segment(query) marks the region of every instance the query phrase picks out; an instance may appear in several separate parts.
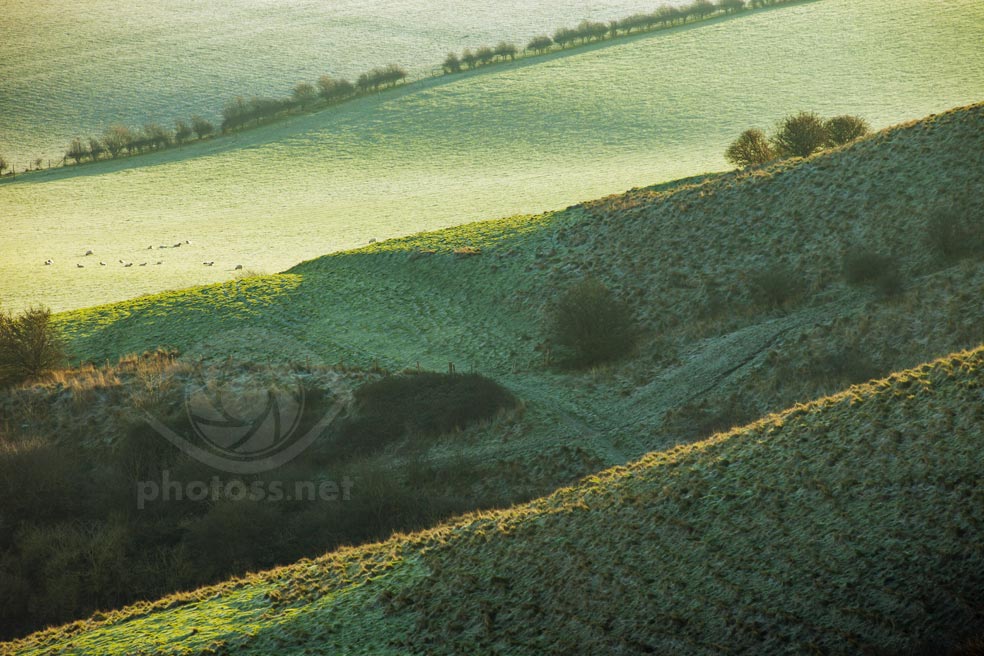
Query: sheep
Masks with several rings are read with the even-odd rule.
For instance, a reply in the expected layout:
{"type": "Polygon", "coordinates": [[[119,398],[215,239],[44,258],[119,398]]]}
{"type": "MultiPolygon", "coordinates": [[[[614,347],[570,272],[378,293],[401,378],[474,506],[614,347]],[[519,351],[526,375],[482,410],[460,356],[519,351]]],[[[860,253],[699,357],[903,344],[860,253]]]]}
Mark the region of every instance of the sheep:
{"type": "Polygon", "coordinates": [[[163,261],[162,260],[158,260],[156,263],[156,265],[162,265],[163,263],[163,261]]]}
{"type": "Polygon", "coordinates": [[[208,266],[212,266],[214,265],[214,261],[203,261],[203,265],[208,266]]]}
{"type": "Polygon", "coordinates": [[[177,248],[182,246],[182,243],[180,242],[173,244],[172,248],[177,248]]]}
{"type": "Polygon", "coordinates": [[[85,252],[84,256],[90,256],[94,254],[93,251],[94,250],[89,249],[85,252]]]}
{"type": "Polygon", "coordinates": [[[153,248],[153,246],[151,245],[147,247],[147,250],[152,250],[153,248]]]}
{"type": "Polygon", "coordinates": [[[159,244],[158,249],[165,249],[168,247],[165,245],[160,245],[159,244]]]}
{"type": "Polygon", "coordinates": [[[107,263],[104,261],[100,261],[99,264],[101,266],[107,266],[107,263]]]}
{"type": "Polygon", "coordinates": [[[84,268],[84,265],[80,263],[77,263],[77,268],[84,268]]]}
{"type": "Polygon", "coordinates": [[[127,267],[132,267],[133,265],[133,263],[131,262],[127,262],[122,266],[127,267]]]}
{"type": "Polygon", "coordinates": [[[242,264],[239,264],[235,266],[235,270],[241,270],[244,268],[242,264]]]}
{"type": "Polygon", "coordinates": [[[120,259],[117,261],[121,264],[125,264],[125,260],[121,259],[120,259]]]}
{"type": "Polygon", "coordinates": [[[43,263],[47,266],[49,266],[53,264],[53,260],[52,259],[48,259],[43,263]]]}

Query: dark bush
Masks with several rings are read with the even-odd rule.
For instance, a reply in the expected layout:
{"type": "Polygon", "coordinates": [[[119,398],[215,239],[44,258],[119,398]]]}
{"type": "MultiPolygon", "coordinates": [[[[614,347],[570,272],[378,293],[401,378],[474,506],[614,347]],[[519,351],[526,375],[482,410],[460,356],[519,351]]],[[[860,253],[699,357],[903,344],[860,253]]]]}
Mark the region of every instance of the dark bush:
{"type": "Polygon", "coordinates": [[[749,129],[742,133],[737,140],[730,145],[726,151],[725,157],[728,162],[739,168],[761,165],[775,159],[776,155],[767,137],[760,129],[749,129]]]}
{"type": "Polygon", "coordinates": [[[870,134],[871,131],[870,126],[866,120],[860,117],[851,115],[842,115],[826,120],[826,127],[829,145],[835,146],[845,144],[870,134]]]}
{"type": "Polygon", "coordinates": [[[443,374],[432,372],[388,376],[380,380],[363,385],[354,393],[354,416],[342,422],[334,444],[341,454],[370,453],[407,434],[434,436],[460,429],[476,422],[493,418],[501,411],[514,408],[517,402],[514,396],[498,383],[478,374],[443,374]]]}
{"type": "Polygon", "coordinates": [[[547,321],[549,341],[557,348],[556,356],[561,364],[576,367],[588,366],[611,360],[623,355],[631,349],[634,341],[634,329],[632,316],[628,306],[619,300],[598,280],[586,279],[571,287],[559,297],[550,310],[547,321]]]}
{"type": "Polygon", "coordinates": [[[18,316],[0,312],[0,385],[17,383],[42,374],[61,365],[66,361],[63,343],[51,323],[51,314],[49,309],[42,307],[28,309],[18,316]]]}
{"type": "Polygon", "coordinates": [[[884,373],[883,368],[877,365],[862,348],[856,345],[831,349],[813,356],[807,369],[809,376],[815,381],[828,384],[831,392],[848,386],[864,382],[878,377],[884,373]]]}
{"type": "Polygon", "coordinates": [[[790,267],[781,264],[771,266],[752,273],[749,277],[749,290],[754,300],[761,305],[774,308],[781,308],[800,297],[805,292],[805,285],[797,272],[790,267]]]}
{"type": "Polygon", "coordinates": [[[825,121],[817,114],[810,112],[802,112],[785,118],[780,122],[772,139],[772,144],[776,152],[783,157],[806,157],[823,148],[828,144],[828,134],[825,121]]]}
{"type": "Polygon", "coordinates": [[[872,284],[876,286],[886,295],[893,295],[901,291],[903,284],[903,278],[896,259],[889,255],[885,255],[869,249],[860,247],[856,247],[844,252],[842,259],[842,263],[844,275],[847,282],[853,285],[872,284]]]}
{"type": "Polygon", "coordinates": [[[984,223],[982,217],[971,211],[954,208],[947,208],[936,212],[930,219],[927,225],[926,237],[927,241],[936,254],[947,260],[954,260],[984,252],[984,223]]]}

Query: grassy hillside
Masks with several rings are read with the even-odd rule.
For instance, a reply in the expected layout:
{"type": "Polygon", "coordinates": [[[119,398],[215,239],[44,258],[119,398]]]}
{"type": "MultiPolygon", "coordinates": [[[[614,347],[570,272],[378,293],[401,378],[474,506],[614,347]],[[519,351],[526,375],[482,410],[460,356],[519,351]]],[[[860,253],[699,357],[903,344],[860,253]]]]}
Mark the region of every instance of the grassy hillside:
{"type": "Polygon", "coordinates": [[[782,115],[802,109],[863,115],[878,127],[981,99],[983,56],[978,44],[984,11],[974,0],[956,0],[942,6],[920,2],[824,0],[619,42],[574,53],[426,83],[222,140],[117,163],[108,162],[0,185],[5,224],[0,296],[6,306],[21,307],[35,301],[66,309],[232,278],[235,265],[266,272],[280,271],[306,258],[381,238],[499,216],[542,211],[636,186],[724,168],[723,149],[741,130],[756,122],[765,127],[782,115]],[[178,249],[156,249],[187,240],[193,242],[178,249]],[[121,269],[118,259],[136,262],[133,268],[121,269]],[[746,44],[736,58],[734,43],[746,44]],[[81,258],[90,247],[96,256],[81,258]]]}
{"type": "Polygon", "coordinates": [[[731,402],[746,419],[983,341],[980,306],[971,300],[984,279],[980,258],[948,262],[928,246],[929,224],[936,212],[955,207],[973,222],[975,190],[984,185],[984,106],[976,105],[885,131],[850,147],[748,173],[731,173],[635,191],[553,213],[478,223],[384,242],[306,262],[281,275],[257,277],[67,313],[59,317],[77,357],[100,361],[168,344],[191,356],[290,359],[277,335],[293,339],[321,362],[445,369],[448,362],[498,376],[549,406],[558,404],[605,434],[639,435],[622,446],[629,455],[656,448],[651,427],[668,419],[663,413],[684,406],[699,414],[731,402]],[[643,335],[637,355],[620,366],[591,374],[591,385],[569,384],[570,375],[544,367],[542,311],[559,290],[587,273],[601,279],[634,306],[643,335]],[[882,252],[898,267],[902,291],[887,299],[869,286],[850,286],[840,272],[843,252],[858,245],[882,252]],[[760,303],[751,284],[757,272],[785,266],[785,277],[798,282],[798,296],[779,309],[760,303]],[[452,252],[463,246],[482,248],[482,255],[462,259],[452,252]],[[266,332],[266,336],[243,335],[243,325],[266,332]],[[714,408],[693,405],[713,399],[714,408]]]}
{"type": "Polygon", "coordinates": [[[978,480],[982,468],[984,349],[962,353],[790,410],[696,444],[650,455],[628,466],[608,470],[536,502],[505,511],[469,516],[449,525],[375,545],[338,551],[316,559],[40,633],[3,647],[5,653],[182,654],[249,653],[568,653],[572,651],[684,654],[741,653],[889,653],[968,630],[980,619],[984,565],[984,502],[978,480]]]}

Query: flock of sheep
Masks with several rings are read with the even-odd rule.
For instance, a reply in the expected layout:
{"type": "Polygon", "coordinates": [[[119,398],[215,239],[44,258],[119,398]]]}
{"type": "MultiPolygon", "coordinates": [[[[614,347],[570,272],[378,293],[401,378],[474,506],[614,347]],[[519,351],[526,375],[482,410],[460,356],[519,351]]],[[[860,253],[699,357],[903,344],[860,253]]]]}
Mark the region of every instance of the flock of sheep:
{"type": "MultiPolygon", "coordinates": [[[[185,241],[176,243],[170,247],[166,245],[161,245],[157,247],[158,249],[175,248],[191,244],[190,239],[185,241]]],[[[120,259],[117,261],[124,267],[131,267],[135,264],[131,261],[120,259]]],[[[212,267],[216,261],[213,260],[209,261],[203,261],[202,265],[212,267]]],[[[85,257],[94,255],[93,249],[87,249],[84,254],[85,257]]],[[[50,266],[54,264],[54,260],[49,258],[44,263],[45,266],[50,266]]],[[[85,264],[79,262],[75,264],[77,268],[85,268],[85,264]]],[[[239,264],[234,267],[234,270],[243,270],[243,265],[239,264]]],[[[164,260],[157,260],[154,265],[164,265],[164,260]]],[[[99,261],[99,266],[107,266],[107,262],[103,261],[99,261]]],[[[137,265],[142,267],[149,265],[146,261],[137,265]]],[[[147,250],[154,250],[153,245],[147,247],[147,250]]]]}

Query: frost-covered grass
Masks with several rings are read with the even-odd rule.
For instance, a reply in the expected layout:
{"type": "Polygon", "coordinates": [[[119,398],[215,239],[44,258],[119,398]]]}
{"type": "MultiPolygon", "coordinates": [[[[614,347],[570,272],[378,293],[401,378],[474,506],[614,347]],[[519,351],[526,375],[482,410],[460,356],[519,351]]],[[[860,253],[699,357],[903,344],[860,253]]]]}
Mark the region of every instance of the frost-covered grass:
{"type": "Polygon", "coordinates": [[[0,266],[0,301],[15,308],[41,301],[61,310],[231,278],[236,265],[272,274],[302,260],[381,238],[490,218],[543,211],[636,186],[726,168],[721,155],[727,143],[750,124],[766,127],[784,114],[807,108],[829,115],[846,112],[864,115],[877,127],[980,99],[984,86],[984,52],[978,47],[984,8],[972,0],[956,0],[943,6],[919,2],[824,0],[616,42],[579,51],[427,82],[224,139],[121,162],[109,162],[0,183],[4,236],[0,266]],[[193,244],[160,250],[187,238],[193,244]],[[136,262],[124,269],[117,259],[136,262]]]}

